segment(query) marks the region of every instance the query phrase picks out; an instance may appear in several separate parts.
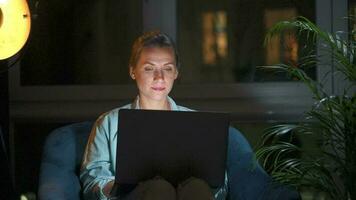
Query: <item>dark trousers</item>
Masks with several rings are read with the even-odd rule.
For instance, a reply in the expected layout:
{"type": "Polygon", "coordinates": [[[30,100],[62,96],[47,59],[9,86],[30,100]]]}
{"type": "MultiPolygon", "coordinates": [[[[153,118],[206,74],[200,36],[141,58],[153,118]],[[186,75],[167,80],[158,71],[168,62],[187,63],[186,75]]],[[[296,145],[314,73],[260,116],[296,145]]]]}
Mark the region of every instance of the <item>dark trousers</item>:
{"type": "Polygon", "coordinates": [[[159,177],[160,178],[155,178],[141,183],[129,194],[123,200],[213,200],[214,198],[211,190],[208,184],[204,181],[200,179],[194,178],[190,178],[182,183],[176,188],[174,186],[164,179],[159,177]]]}

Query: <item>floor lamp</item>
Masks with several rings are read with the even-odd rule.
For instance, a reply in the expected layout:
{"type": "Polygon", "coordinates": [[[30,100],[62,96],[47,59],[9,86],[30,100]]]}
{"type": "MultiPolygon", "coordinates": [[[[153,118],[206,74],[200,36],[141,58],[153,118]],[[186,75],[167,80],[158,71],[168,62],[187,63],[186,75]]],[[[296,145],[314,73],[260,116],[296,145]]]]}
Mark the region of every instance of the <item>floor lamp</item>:
{"type": "Polygon", "coordinates": [[[19,52],[26,42],[30,33],[31,19],[28,5],[26,0],[0,0],[0,148],[0,155],[2,161],[0,165],[0,173],[4,175],[0,179],[1,188],[0,195],[0,199],[14,199],[16,195],[10,168],[9,139],[9,110],[8,75],[7,69],[10,67],[8,60],[18,52],[19,52]]]}

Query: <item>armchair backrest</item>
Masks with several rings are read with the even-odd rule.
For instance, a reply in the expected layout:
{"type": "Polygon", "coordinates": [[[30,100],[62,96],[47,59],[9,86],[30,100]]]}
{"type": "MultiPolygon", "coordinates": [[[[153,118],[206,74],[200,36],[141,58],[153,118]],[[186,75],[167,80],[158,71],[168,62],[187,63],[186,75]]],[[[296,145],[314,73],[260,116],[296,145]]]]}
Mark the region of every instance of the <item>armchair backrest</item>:
{"type": "Polygon", "coordinates": [[[58,128],[51,132],[46,139],[43,151],[39,180],[39,186],[38,195],[39,199],[81,199],[81,185],[79,179],[79,172],[82,159],[85,148],[93,123],[88,121],[73,124],[58,128]]]}

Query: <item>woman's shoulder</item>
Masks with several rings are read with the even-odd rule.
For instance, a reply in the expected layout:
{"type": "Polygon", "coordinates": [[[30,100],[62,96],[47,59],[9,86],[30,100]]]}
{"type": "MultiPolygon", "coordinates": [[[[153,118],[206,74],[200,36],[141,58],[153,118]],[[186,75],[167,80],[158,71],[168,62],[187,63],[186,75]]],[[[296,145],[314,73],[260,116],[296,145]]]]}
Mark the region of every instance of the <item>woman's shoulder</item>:
{"type": "Polygon", "coordinates": [[[177,105],[178,111],[197,111],[183,106],[177,105]]]}
{"type": "Polygon", "coordinates": [[[107,120],[111,121],[109,120],[117,120],[118,118],[118,116],[119,110],[124,109],[131,109],[131,104],[126,104],[126,105],[119,107],[115,108],[100,115],[98,119],[96,120],[98,121],[107,120]]]}

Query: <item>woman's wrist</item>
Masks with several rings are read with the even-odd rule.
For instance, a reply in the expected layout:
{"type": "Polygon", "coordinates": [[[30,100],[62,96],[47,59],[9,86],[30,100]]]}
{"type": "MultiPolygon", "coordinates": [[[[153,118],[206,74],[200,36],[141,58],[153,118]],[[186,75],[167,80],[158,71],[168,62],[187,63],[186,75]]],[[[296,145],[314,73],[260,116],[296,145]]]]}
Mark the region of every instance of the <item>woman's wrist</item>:
{"type": "Polygon", "coordinates": [[[112,189],[114,182],[114,180],[113,180],[109,182],[103,187],[102,191],[105,196],[108,197],[110,196],[110,193],[112,189]]]}

